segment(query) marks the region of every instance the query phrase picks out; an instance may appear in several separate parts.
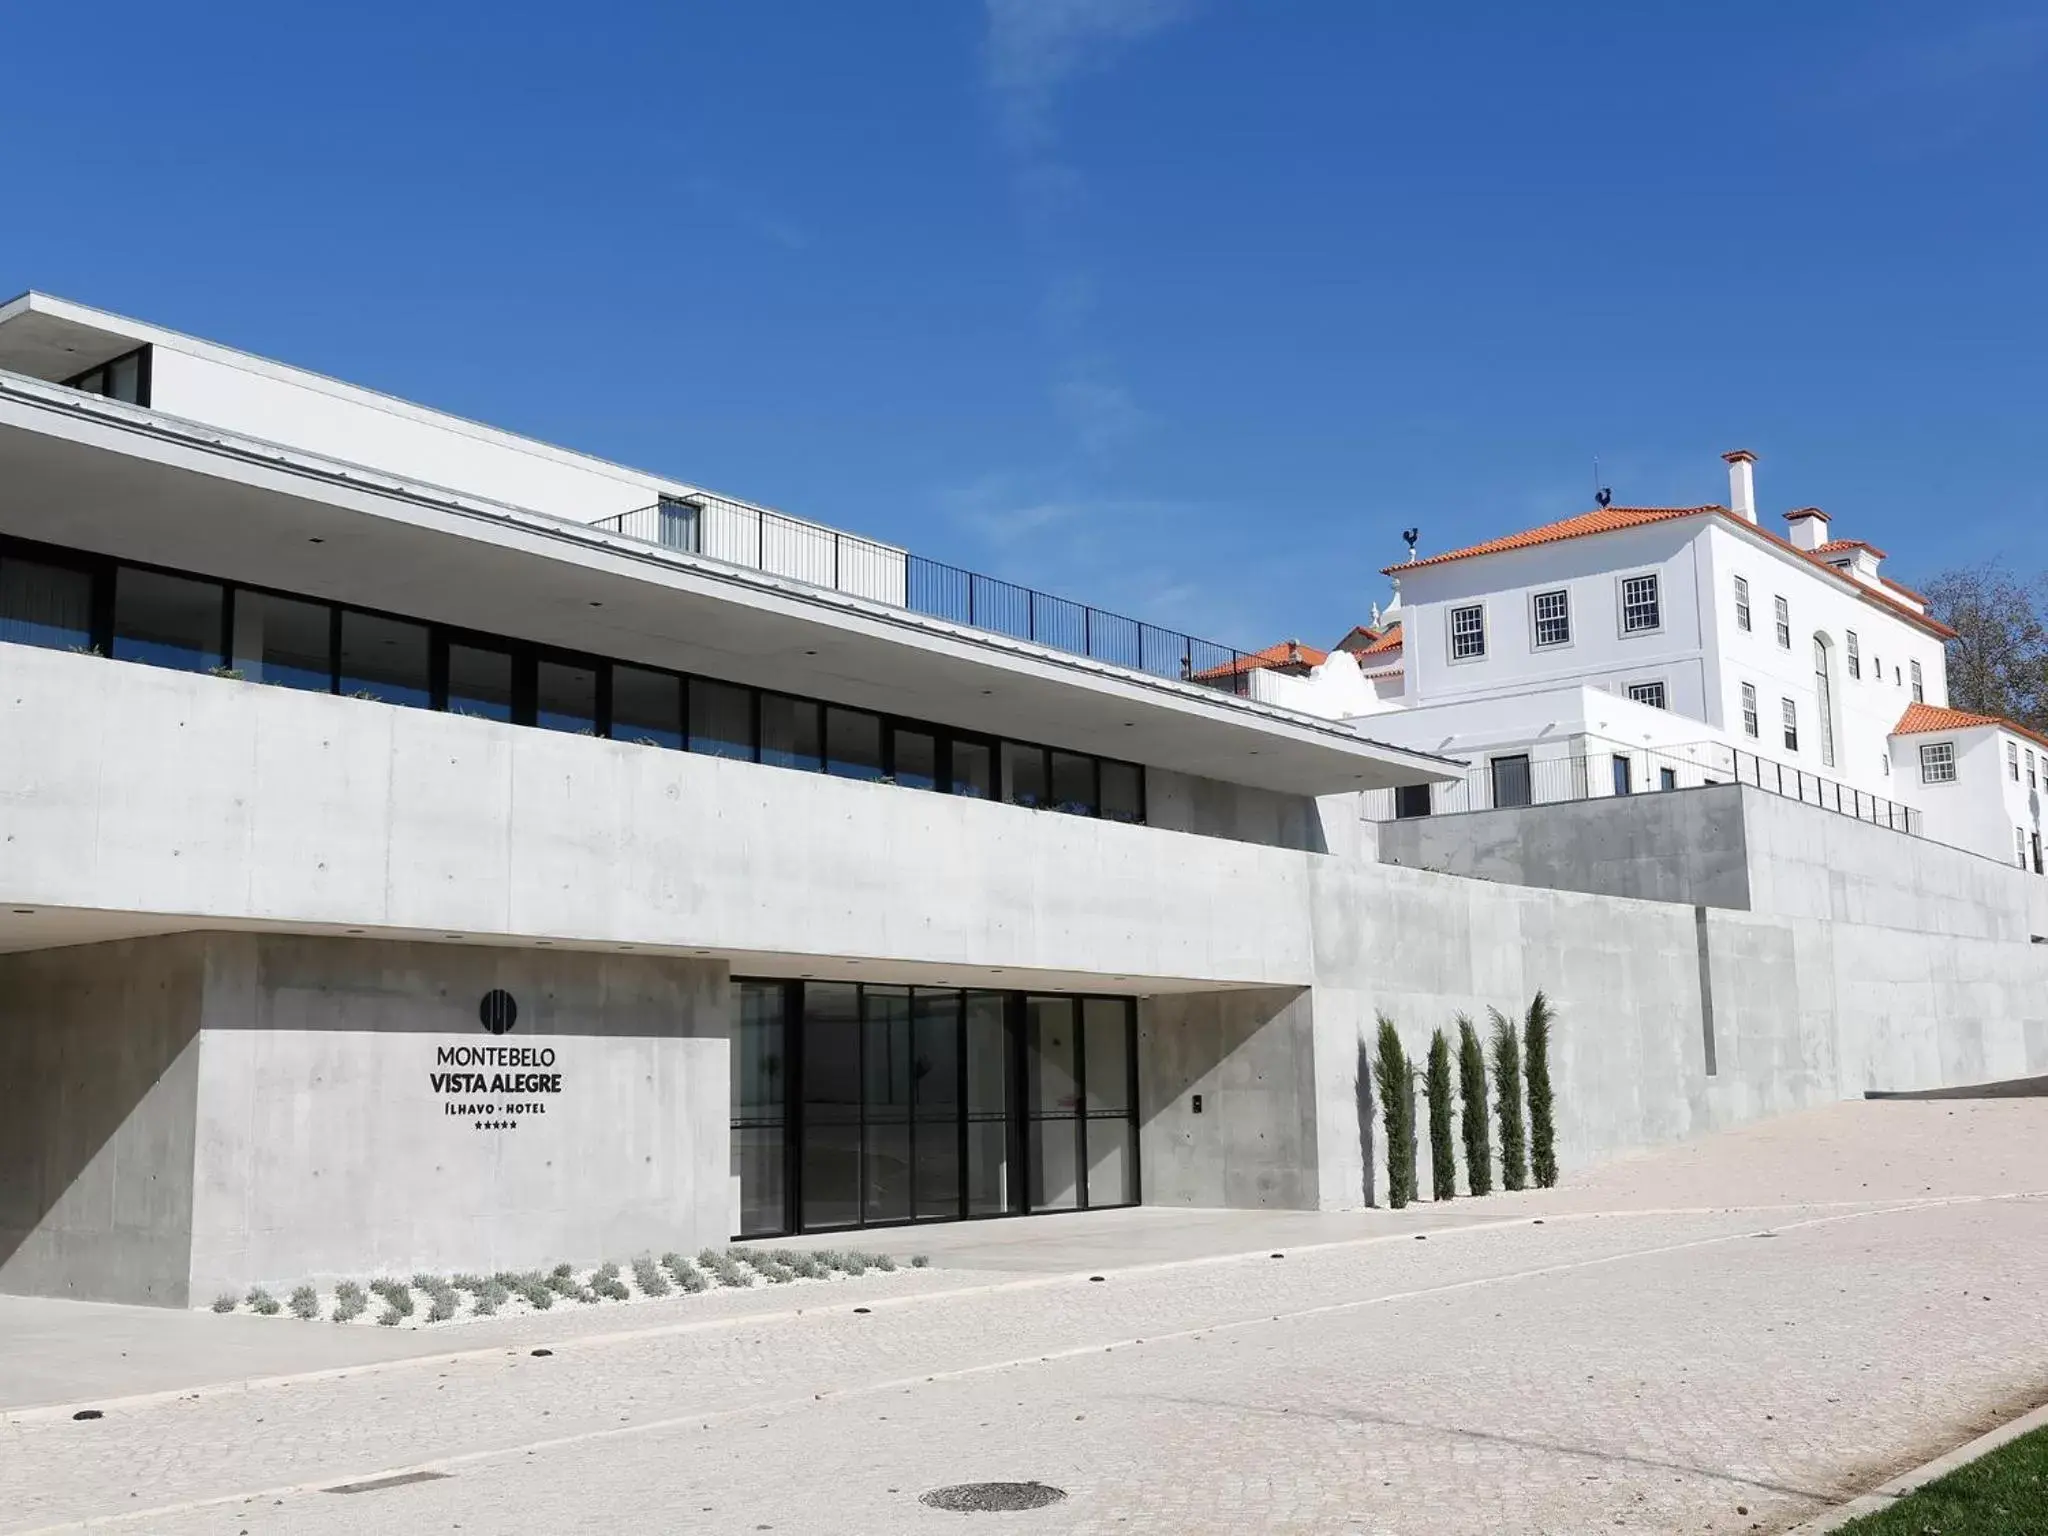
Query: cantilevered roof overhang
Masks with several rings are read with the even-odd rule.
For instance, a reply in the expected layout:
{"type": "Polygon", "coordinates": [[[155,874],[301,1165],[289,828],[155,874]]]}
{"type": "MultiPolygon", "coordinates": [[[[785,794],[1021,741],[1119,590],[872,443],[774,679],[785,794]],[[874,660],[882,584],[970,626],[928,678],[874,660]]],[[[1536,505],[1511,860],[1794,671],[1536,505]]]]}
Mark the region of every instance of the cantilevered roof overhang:
{"type": "Polygon", "coordinates": [[[1310,795],[1448,780],[1462,764],[1373,741],[1344,726],[935,619],[879,603],[508,506],[422,486],[16,375],[0,374],[0,532],[496,633],[590,654],[687,670],[975,730],[1049,743],[1253,787],[1310,795]]]}

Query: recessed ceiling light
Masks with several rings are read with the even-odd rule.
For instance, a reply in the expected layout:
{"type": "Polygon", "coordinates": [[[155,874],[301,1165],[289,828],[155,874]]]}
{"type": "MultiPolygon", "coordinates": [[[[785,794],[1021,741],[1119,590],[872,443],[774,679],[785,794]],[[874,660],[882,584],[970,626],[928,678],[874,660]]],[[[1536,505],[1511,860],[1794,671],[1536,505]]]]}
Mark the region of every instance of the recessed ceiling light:
{"type": "Polygon", "coordinates": [[[449,940],[459,940],[463,938],[463,935],[455,933],[444,934],[444,937],[449,940]]]}
{"type": "Polygon", "coordinates": [[[537,941],[538,947],[549,947],[552,943],[552,941],[543,939],[537,941]]]}
{"type": "Polygon", "coordinates": [[[355,936],[360,936],[364,934],[365,930],[358,928],[352,928],[345,931],[348,935],[355,936]]]}
{"type": "Polygon", "coordinates": [[[308,542],[312,544],[323,544],[325,541],[323,537],[309,537],[308,542]]]}
{"type": "Polygon", "coordinates": [[[814,657],[819,653],[814,649],[808,649],[804,651],[804,655],[814,657]]]}
{"type": "Polygon", "coordinates": [[[604,604],[600,601],[596,600],[591,600],[588,605],[593,608],[601,608],[604,604]]]}
{"type": "Polygon", "coordinates": [[[635,948],[635,946],[631,944],[622,944],[617,947],[622,951],[629,951],[635,948]]]}
{"type": "Polygon", "coordinates": [[[982,696],[992,696],[993,690],[991,689],[981,689],[982,696]]]}

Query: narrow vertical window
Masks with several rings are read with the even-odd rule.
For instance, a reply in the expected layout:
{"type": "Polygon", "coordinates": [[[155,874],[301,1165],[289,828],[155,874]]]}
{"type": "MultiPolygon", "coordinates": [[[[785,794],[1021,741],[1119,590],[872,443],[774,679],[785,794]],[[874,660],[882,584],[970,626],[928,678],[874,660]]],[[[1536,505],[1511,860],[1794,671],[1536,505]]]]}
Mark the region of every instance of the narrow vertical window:
{"type": "Polygon", "coordinates": [[[2015,743],[2008,741],[2006,745],[2006,755],[2008,764],[2009,774],[2012,780],[2017,783],[2021,779],[2019,749],[2015,743]]]}
{"type": "Polygon", "coordinates": [[[1912,699],[1916,702],[1924,702],[1924,680],[1921,662],[1914,660],[1909,663],[1910,671],[1912,699]]]}
{"type": "Polygon", "coordinates": [[[1857,633],[1850,629],[1846,634],[1846,660],[1848,675],[1851,680],[1861,680],[1860,646],[1857,633]]]}
{"type": "Polygon", "coordinates": [[[1658,577],[1653,574],[1624,578],[1622,585],[1623,633],[1628,634],[1650,632],[1661,628],[1661,609],[1658,577]]]}
{"type": "Polygon", "coordinates": [[[1783,734],[1785,750],[1797,752],[1799,745],[1797,714],[1795,702],[1790,698],[1781,698],[1783,734]]]}
{"type": "Polygon", "coordinates": [[[1749,583],[1745,577],[1738,575],[1733,578],[1737,629],[1749,633],[1753,627],[1749,583]]]}
{"type": "Polygon", "coordinates": [[[1744,733],[1754,739],[1760,735],[1757,692],[1753,684],[1745,682],[1740,685],[1741,710],[1744,733]]]}
{"type": "Polygon", "coordinates": [[[1486,652],[1484,610],[1480,604],[1453,607],[1450,614],[1451,634],[1451,659],[1456,660],[1482,658],[1486,652]]]}
{"type": "Polygon", "coordinates": [[[1777,643],[1783,648],[1791,649],[1791,626],[1788,600],[1780,594],[1774,598],[1777,643]]]}

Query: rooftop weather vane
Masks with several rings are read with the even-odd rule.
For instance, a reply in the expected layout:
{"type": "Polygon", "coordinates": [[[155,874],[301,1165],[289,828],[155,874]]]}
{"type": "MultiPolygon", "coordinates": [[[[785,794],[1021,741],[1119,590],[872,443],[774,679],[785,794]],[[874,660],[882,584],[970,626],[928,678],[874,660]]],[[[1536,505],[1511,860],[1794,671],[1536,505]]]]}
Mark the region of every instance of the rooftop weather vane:
{"type": "Polygon", "coordinates": [[[1611,504],[1612,498],[1611,488],[1600,483],[1599,457],[1595,456],[1593,462],[1593,477],[1596,489],[1594,499],[1600,508],[1605,509],[1611,504]]]}
{"type": "Polygon", "coordinates": [[[1416,547],[1419,540],[1419,528],[1410,528],[1403,531],[1402,535],[1408,547],[1408,562],[1413,563],[1416,559],[1416,547]]]}

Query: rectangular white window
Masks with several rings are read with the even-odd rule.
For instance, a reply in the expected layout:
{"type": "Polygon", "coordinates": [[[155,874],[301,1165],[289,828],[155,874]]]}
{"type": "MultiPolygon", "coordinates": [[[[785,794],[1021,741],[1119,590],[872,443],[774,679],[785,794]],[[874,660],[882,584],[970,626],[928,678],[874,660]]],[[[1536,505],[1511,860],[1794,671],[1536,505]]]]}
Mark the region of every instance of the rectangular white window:
{"type": "Polygon", "coordinates": [[[2019,749],[2015,743],[2008,742],[2006,753],[2010,777],[2016,783],[2020,781],[2020,760],[2019,749]]]}
{"type": "Polygon", "coordinates": [[[2018,865],[2022,870],[2026,870],[2028,866],[2028,846],[2026,832],[2024,827],[2016,826],[2015,830],[2016,838],[2016,854],[2018,865]]]}
{"type": "Polygon", "coordinates": [[[1919,748],[1922,782],[1928,784],[1956,782],[1955,748],[1952,742],[1923,743],[1919,748]]]}
{"type": "Polygon", "coordinates": [[[1848,676],[1853,680],[1861,680],[1860,648],[1857,633],[1850,629],[1846,634],[1846,661],[1848,676]]]}
{"type": "MultiPolygon", "coordinates": [[[[2037,787],[2036,776],[2036,760],[2034,755],[2030,750],[2026,755],[2027,775],[2026,779],[2027,785],[2030,789],[2037,787]]],[[[2048,769],[2048,759],[2044,759],[2043,765],[2044,769],[2048,769]]]]}
{"type": "Polygon", "coordinates": [[[1451,656],[1454,661],[1484,657],[1486,650],[1483,605],[1453,607],[1450,614],[1451,636],[1451,656]]]}
{"type": "Polygon", "coordinates": [[[1755,738],[1760,734],[1757,694],[1754,685],[1744,682],[1740,687],[1741,708],[1744,732],[1748,737],[1755,738]]]}
{"type": "Polygon", "coordinates": [[[1569,643],[1571,638],[1568,593],[1563,590],[1536,593],[1533,598],[1534,637],[1537,648],[1561,646],[1569,643]]]}
{"type": "Polygon", "coordinates": [[[1796,705],[1790,697],[1781,699],[1781,705],[1784,745],[1786,750],[1796,752],[1799,744],[1796,705]]]}
{"type": "Polygon", "coordinates": [[[1774,598],[1777,642],[1781,647],[1789,649],[1791,645],[1791,627],[1788,600],[1780,594],[1774,598]]]}
{"type": "Polygon", "coordinates": [[[1661,681],[1628,684],[1628,695],[1631,700],[1660,709],[1666,708],[1666,685],[1661,681]]]}
{"type": "Polygon", "coordinates": [[[1658,577],[1652,574],[1624,578],[1622,585],[1623,633],[1628,634],[1654,631],[1662,627],[1658,577]]]}
{"type": "Polygon", "coordinates": [[[1924,688],[1922,668],[1921,664],[1918,660],[1910,661],[1911,692],[1915,702],[1924,702],[1924,688]]]}
{"type": "Polygon", "coordinates": [[[1747,632],[1752,630],[1752,617],[1749,584],[1745,577],[1738,575],[1733,578],[1734,588],[1736,622],[1739,630],[1747,632]]]}

